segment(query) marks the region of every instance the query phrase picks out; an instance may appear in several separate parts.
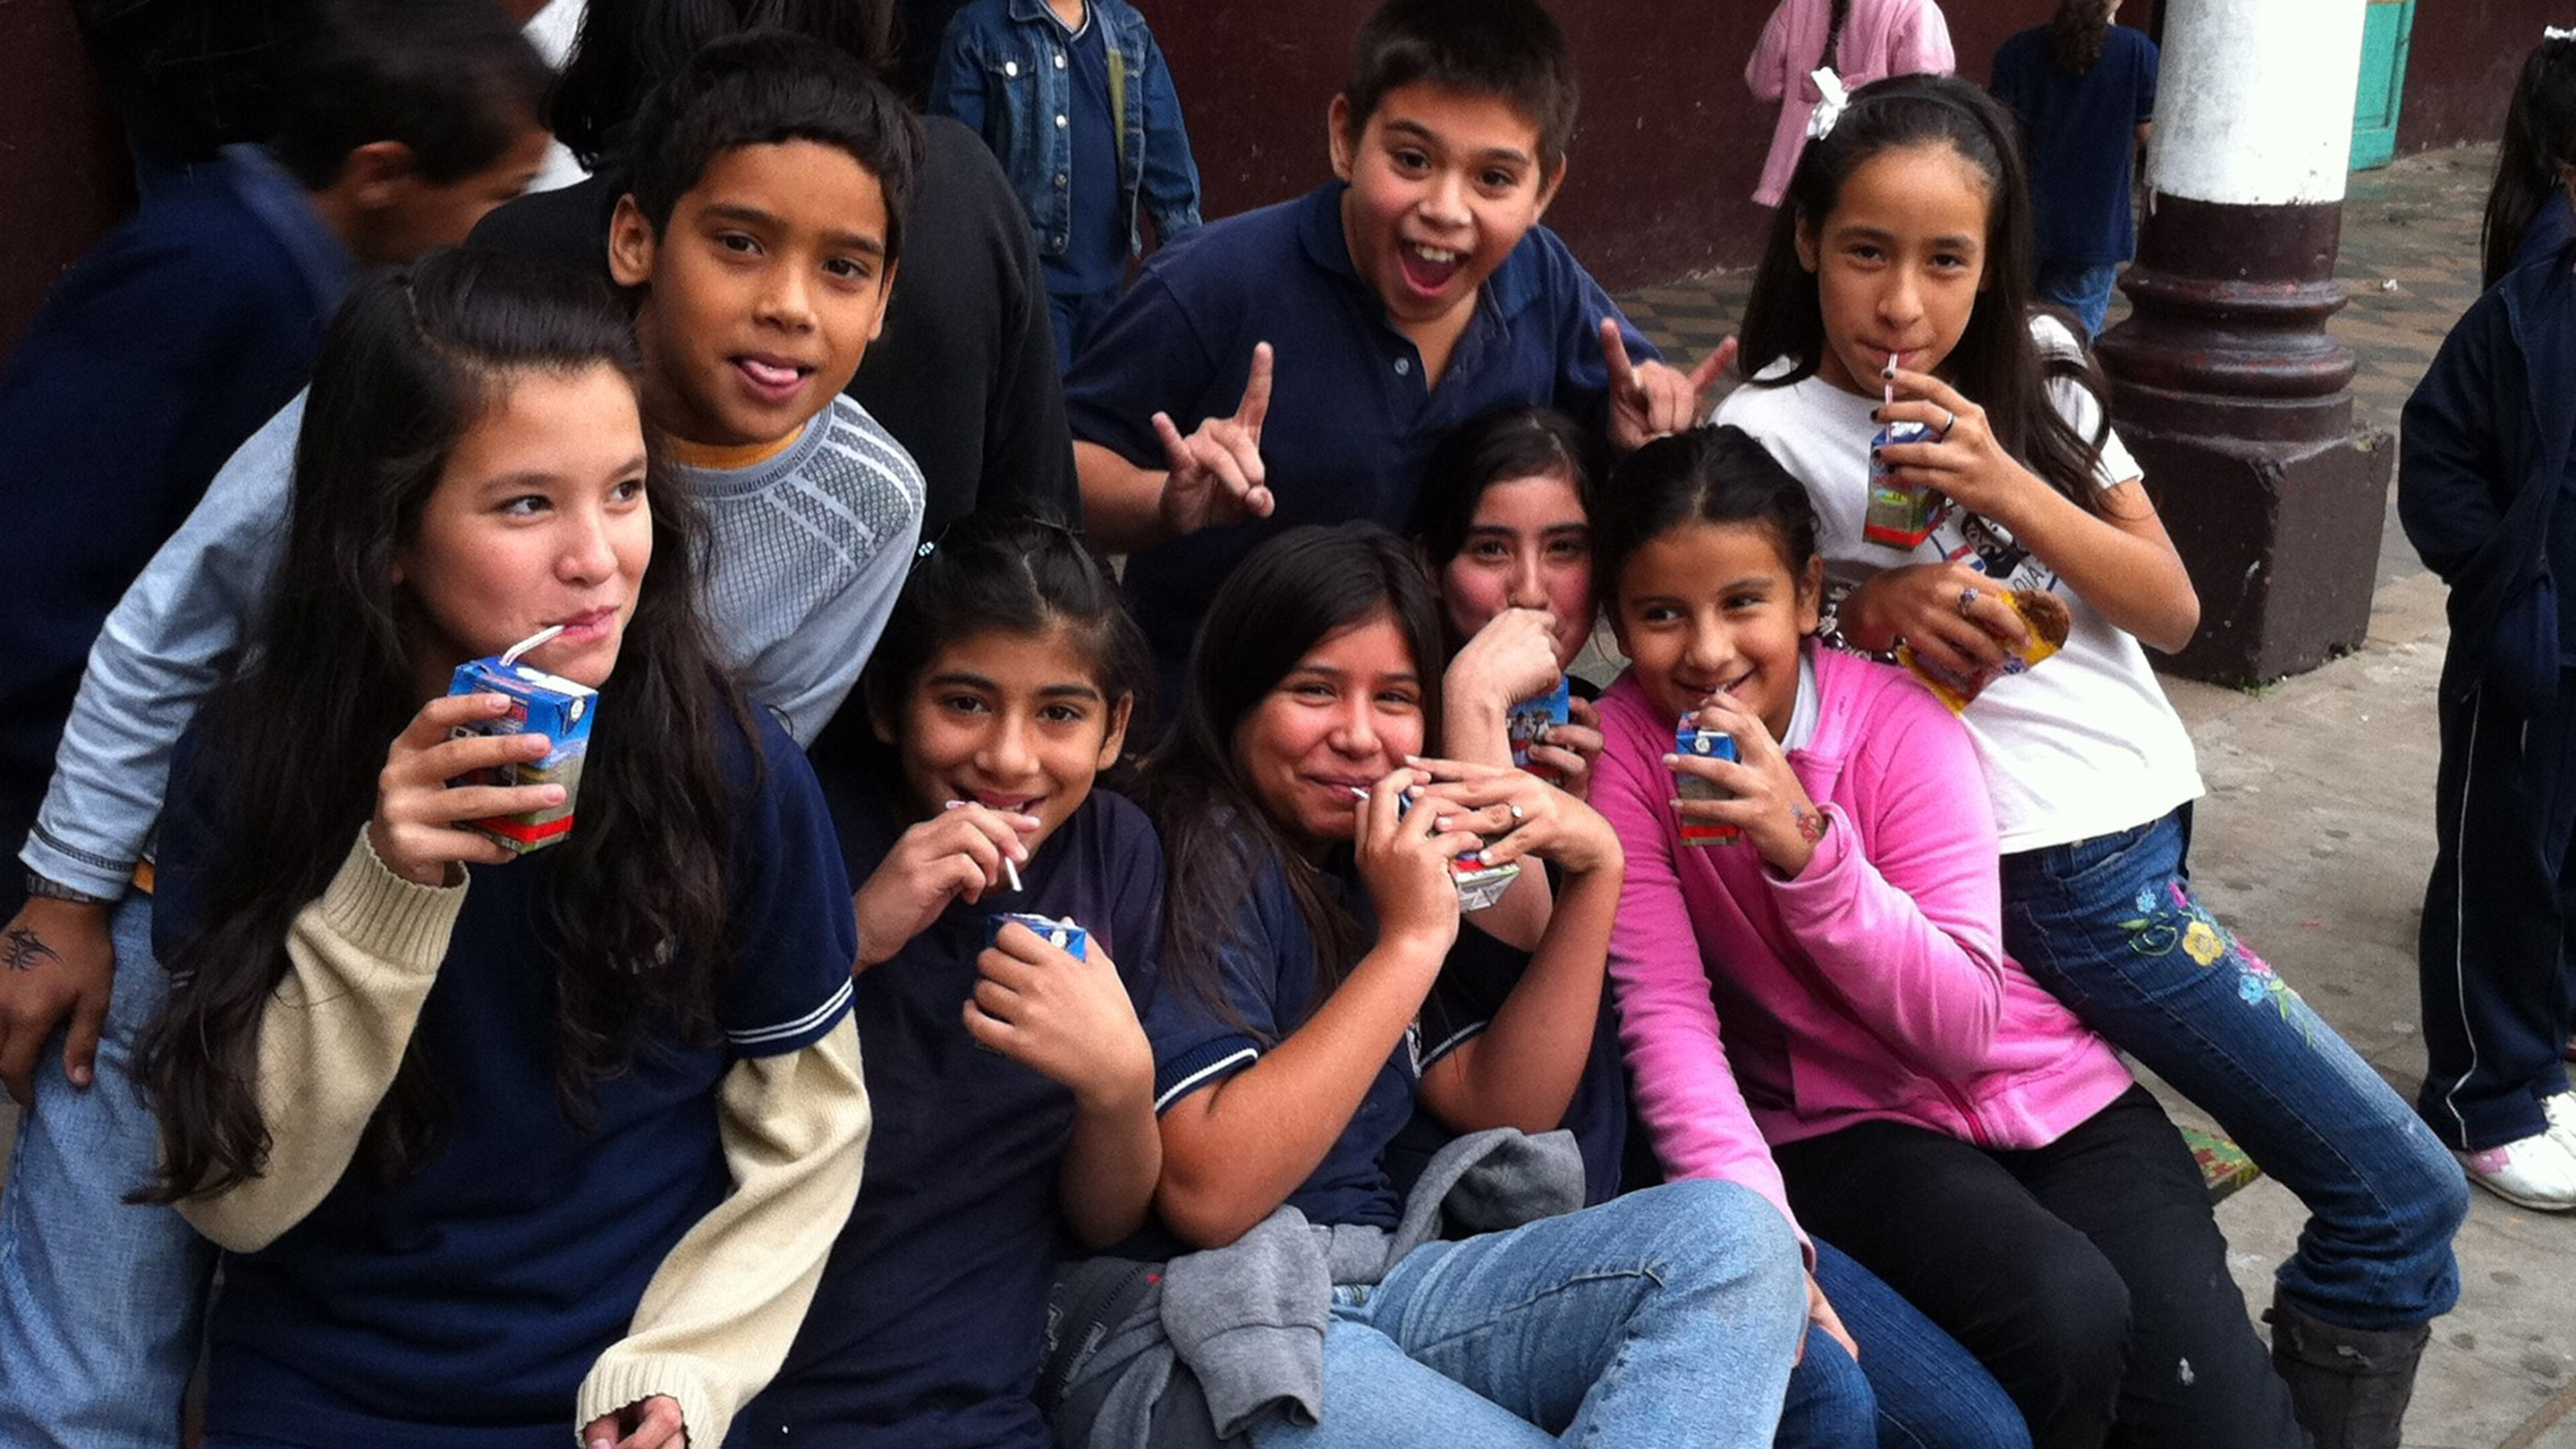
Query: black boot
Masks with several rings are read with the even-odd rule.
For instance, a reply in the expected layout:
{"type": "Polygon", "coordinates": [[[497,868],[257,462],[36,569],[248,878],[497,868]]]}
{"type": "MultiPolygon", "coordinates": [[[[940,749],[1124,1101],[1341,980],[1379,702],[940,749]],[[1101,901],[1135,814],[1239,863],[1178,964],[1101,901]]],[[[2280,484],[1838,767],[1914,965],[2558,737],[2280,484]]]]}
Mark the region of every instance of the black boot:
{"type": "Polygon", "coordinates": [[[2272,1362],[2290,1390],[2296,1419],[2312,1434],[2316,1449],[2399,1449],[2402,1423],[2430,1330],[2428,1323],[2379,1332],[2351,1329],[2324,1322],[2277,1294],[2265,1318],[2272,1328],[2272,1362]]]}

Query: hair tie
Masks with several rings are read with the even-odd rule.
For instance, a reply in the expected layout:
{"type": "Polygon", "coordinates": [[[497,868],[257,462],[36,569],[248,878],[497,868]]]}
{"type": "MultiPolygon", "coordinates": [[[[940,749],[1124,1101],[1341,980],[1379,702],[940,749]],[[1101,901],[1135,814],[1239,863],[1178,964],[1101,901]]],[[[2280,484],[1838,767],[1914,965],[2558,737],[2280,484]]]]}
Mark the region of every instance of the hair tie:
{"type": "Polygon", "coordinates": [[[1806,129],[1806,136],[1810,141],[1823,139],[1829,135],[1850,103],[1850,93],[1836,72],[1831,67],[1818,67],[1809,77],[1820,93],[1820,98],[1810,115],[1806,129]]]}
{"type": "Polygon", "coordinates": [[[2544,26],[2543,42],[2576,40],[2576,28],[2561,28],[2544,26]]]}

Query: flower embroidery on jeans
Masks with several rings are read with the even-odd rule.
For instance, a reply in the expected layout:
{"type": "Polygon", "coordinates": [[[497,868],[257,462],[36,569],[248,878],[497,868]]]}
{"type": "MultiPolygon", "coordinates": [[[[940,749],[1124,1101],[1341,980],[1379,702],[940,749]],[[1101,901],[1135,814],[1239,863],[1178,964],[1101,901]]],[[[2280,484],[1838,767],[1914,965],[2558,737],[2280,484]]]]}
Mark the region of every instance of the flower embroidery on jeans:
{"type": "Polygon", "coordinates": [[[2261,958],[2191,898],[2178,881],[2169,881],[2161,892],[2152,886],[2140,889],[2133,903],[2137,915],[2119,924],[2130,934],[2130,949],[2143,956],[2164,956],[2178,949],[2204,970],[2230,958],[2237,974],[2236,993],[2247,1006],[2269,1006],[2307,1038],[2314,1038],[2310,1021],[2304,1013],[2294,1013],[2302,998],[2261,958]]]}

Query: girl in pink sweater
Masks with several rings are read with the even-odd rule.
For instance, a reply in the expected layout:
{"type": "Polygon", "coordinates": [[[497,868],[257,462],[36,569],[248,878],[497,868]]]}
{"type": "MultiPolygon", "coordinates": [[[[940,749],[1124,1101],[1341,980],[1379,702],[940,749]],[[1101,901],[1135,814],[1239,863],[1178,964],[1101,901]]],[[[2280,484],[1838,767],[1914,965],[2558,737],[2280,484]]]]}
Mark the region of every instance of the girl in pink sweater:
{"type": "Polygon", "coordinates": [[[1606,741],[1592,798],[1630,850],[1609,964],[1639,1111],[1669,1175],[1726,1177],[1755,1187],[1875,1271],[1980,1357],[2021,1407],[2039,1446],[2099,1444],[2116,1424],[2131,1444],[2290,1446],[2302,1437],[2234,1287],[2196,1166],[2166,1116],[2104,1045],[2002,953],[1995,825],[1972,745],[1949,711],[1902,672],[1811,644],[1824,575],[1804,488],[1745,433],[1720,427],[1650,443],[1615,474],[1596,520],[1597,572],[1615,634],[1634,664],[1599,704],[1606,741]],[[1676,723],[1731,736],[1738,761],[1674,754],[1676,723]],[[1732,843],[1684,844],[1683,825],[1734,827],[1732,843]],[[1712,783],[1727,799],[1676,801],[1682,777],[1712,783]]]}

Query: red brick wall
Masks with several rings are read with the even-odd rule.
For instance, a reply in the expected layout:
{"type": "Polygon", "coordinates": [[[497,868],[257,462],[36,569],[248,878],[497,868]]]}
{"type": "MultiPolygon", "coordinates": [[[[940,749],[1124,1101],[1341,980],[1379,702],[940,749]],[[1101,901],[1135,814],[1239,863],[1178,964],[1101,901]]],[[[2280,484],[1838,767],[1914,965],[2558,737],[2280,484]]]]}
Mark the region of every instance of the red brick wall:
{"type": "Polygon", "coordinates": [[[0,251],[0,354],[6,353],[54,280],[132,205],[131,171],[117,128],[104,107],[68,6],[61,0],[23,0],[0,6],[0,196],[8,199],[8,236],[0,251]]]}

